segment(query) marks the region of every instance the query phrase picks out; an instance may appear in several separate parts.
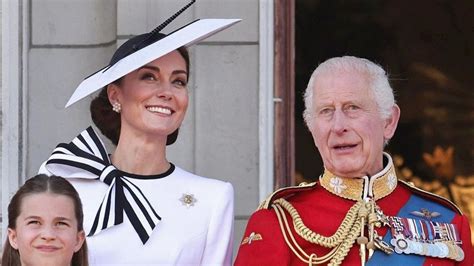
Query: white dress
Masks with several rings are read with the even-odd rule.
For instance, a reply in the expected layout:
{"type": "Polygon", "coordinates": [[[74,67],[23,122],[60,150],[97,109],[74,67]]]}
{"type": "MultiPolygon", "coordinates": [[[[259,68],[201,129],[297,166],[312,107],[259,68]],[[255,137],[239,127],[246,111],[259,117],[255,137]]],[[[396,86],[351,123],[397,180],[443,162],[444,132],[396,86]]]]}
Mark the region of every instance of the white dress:
{"type": "MultiPolygon", "coordinates": [[[[135,179],[133,175],[124,173],[124,176],[131,177],[132,181],[143,193],[161,219],[151,233],[149,238],[144,244],[137,234],[125,214],[123,223],[115,225],[87,238],[90,265],[231,265],[232,257],[233,215],[233,188],[230,183],[202,177],[193,174],[173,165],[166,173],[154,176],[145,176],[146,179],[135,179]]],[[[86,234],[89,233],[98,209],[109,187],[108,185],[97,179],[72,178],[68,178],[80,195],[84,212],[84,227],[86,234]]],[[[39,172],[48,174],[65,175],[63,171],[53,170],[44,162],[39,172]]],[[[72,176],[78,176],[77,170],[72,176]]]]}

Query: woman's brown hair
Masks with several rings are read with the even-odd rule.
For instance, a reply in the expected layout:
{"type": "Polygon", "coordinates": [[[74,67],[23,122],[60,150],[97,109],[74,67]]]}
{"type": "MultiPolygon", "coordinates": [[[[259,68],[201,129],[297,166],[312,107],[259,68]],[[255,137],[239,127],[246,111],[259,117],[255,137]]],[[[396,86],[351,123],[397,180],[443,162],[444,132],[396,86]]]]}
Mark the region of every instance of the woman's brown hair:
{"type": "MultiPolygon", "coordinates": [[[[8,206],[8,228],[16,229],[16,221],[21,211],[22,200],[27,196],[46,192],[54,194],[61,195],[68,197],[73,201],[75,217],[77,220],[77,228],[78,232],[83,231],[83,216],[82,205],[78,193],[70,183],[62,177],[56,176],[48,176],[43,174],[39,174],[27,180],[23,186],[22,185],[12,198],[8,206]]],[[[1,266],[17,266],[21,264],[19,251],[13,248],[7,237],[3,248],[2,261],[1,266]]],[[[85,240],[80,250],[74,253],[72,258],[71,265],[74,266],[88,266],[88,255],[86,242],[85,240]]]]}

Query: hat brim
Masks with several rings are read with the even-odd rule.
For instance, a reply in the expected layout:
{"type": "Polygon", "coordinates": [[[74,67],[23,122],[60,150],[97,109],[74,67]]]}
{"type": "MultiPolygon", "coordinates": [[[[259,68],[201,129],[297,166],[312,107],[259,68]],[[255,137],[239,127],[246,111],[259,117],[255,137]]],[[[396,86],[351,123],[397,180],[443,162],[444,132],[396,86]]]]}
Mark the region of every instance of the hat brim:
{"type": "Polygon", "coordinates": [[[92,75],[82,81],[71,96],[65,107],[67,107],[89,95],[118,79],[135,70],[179,48],[183,46],[190,46],[227,28],[242,20],[240,19],[199,19],[169,34],[165,37],[156,42],[137,51],[125,57],[112,66],[104,68],[92,75]]]}

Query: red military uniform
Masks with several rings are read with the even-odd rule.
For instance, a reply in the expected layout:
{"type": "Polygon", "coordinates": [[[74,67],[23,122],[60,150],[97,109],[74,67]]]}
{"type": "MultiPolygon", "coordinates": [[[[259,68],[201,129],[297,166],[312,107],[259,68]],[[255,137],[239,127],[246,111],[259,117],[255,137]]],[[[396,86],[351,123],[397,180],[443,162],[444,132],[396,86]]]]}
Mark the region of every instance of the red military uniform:
{"type": "Polygon", "coordinates": [[[473,265],[473,258],[468,219],[453,203],[436,195],[423,191],[397,179],[390,156],[385,154],[385,169],[370,178],[340,178],[326,171],[317,183],[281,189],[271,195],[250,218],[234,265],[314,265],[318,264],[349,265],[473,265]]]}

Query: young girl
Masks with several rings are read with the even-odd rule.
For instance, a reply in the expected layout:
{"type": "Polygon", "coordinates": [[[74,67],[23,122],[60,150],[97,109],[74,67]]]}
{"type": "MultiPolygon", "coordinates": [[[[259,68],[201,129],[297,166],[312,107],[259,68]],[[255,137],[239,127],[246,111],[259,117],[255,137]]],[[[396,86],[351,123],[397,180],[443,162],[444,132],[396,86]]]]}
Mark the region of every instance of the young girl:
{"type": "Polygon", "coordinates": [[[8,239],[5,241],[1,265],[7,266],[28,265],[69,265],[88,266],[87,249],[83,227],[83,215],[81,202],[77,192],[70,183],[61,177],[40,174],[28,180],[14,195],[8,207],[8,239]]]}

